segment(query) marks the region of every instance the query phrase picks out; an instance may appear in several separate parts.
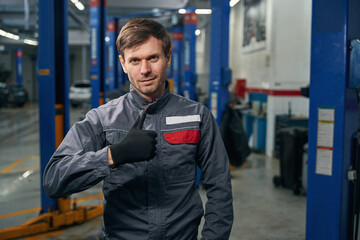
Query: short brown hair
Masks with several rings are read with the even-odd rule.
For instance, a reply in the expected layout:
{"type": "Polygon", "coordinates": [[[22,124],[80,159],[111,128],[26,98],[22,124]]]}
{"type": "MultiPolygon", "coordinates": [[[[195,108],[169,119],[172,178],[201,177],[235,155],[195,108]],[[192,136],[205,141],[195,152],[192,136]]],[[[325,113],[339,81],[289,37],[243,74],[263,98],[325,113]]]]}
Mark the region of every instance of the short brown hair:
{"type": "Polygon", "coordinates": [[[164,26],[154,20],[141,18],[137,18],[132,20],[123,26],[117,38],[116,42],[117,48],[121,56],[124,58],[124,50],[128,48],[132,48],[137,46],[143,43],[148,40],[150,36],[152,36],[162,41],[162,45],[165,56],[166,56],[170,53],[171,43],[170,37],[164,26]]]}

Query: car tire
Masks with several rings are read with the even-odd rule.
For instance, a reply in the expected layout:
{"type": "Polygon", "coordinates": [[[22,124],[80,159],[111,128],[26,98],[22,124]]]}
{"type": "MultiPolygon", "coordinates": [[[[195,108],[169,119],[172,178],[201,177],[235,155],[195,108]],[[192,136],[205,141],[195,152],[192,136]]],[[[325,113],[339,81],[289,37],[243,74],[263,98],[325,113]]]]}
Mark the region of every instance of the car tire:
{"type": "Polygon", "coordinates": [[[81,105],[78,103],[71,103],[71,105],[73,108],[77,108],[81,105]]]}

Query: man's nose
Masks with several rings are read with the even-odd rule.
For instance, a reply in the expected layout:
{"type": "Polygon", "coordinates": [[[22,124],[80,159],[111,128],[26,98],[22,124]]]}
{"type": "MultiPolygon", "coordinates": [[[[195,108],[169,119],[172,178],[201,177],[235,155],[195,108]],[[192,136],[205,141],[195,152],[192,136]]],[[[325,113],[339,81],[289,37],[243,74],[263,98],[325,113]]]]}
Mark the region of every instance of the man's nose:
{"type": "Polygon", "coordinates": [[[151,68],[149,63],[144,59],[145,60],[142,60],[140,68],[141,74],[145,75],[151,72],[151,68]]]}

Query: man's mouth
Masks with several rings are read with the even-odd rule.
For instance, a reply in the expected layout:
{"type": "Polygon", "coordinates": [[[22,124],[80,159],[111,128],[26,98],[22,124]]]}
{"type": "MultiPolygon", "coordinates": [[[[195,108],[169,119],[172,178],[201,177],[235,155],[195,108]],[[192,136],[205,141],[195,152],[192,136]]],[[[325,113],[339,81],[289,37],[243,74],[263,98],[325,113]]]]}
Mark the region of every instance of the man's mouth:
{"type": "Polygon", "coordinates": [[[140,82],[148,82],[152,81],[156,79],[156,77],[150,77],[152,78],[141,79],[140,82]]]}

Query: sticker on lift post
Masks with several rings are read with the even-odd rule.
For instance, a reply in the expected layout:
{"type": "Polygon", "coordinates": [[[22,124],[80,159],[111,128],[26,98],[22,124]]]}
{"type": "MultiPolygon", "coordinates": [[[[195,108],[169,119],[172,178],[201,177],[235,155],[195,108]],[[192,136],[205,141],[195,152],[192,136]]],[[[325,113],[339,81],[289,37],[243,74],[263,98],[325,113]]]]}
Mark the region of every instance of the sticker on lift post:
{"type": "Polygon", "coordinates": [[[215,118],[216,120],[217,116],[217,110],[218,94],[216,92],[212,92],[211,95],[211,112],[215,118]]]}
{"type": "Polygon", "coordinates": [[[332,175],[333,155],[333,148],[334,132],[335,108],[323,108],[318,108],[318,122],[317,141],[316,164],[316,174],[319,174],[331,176],[332,175]]]}

